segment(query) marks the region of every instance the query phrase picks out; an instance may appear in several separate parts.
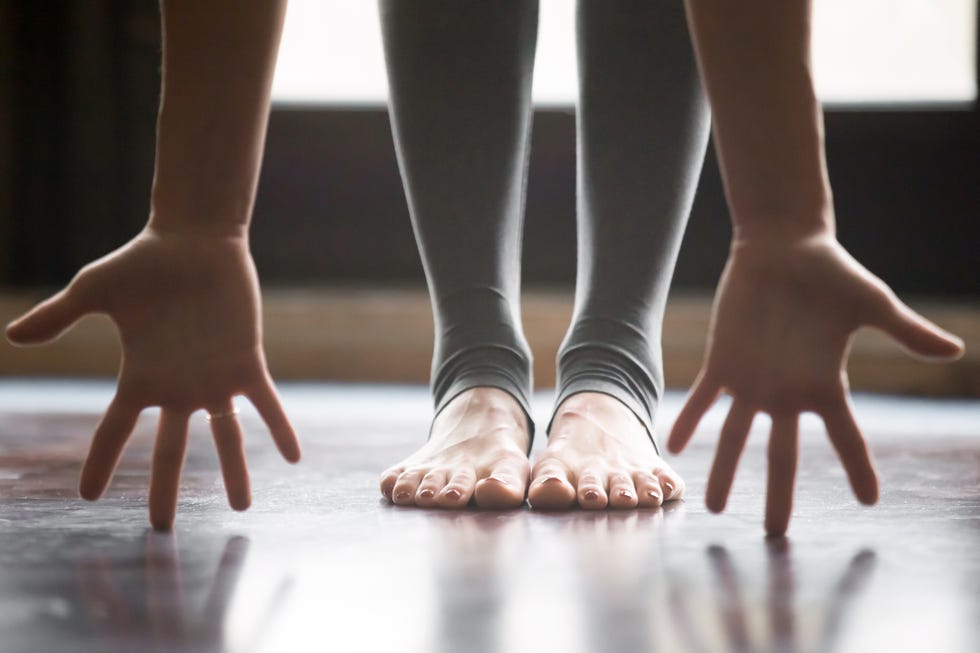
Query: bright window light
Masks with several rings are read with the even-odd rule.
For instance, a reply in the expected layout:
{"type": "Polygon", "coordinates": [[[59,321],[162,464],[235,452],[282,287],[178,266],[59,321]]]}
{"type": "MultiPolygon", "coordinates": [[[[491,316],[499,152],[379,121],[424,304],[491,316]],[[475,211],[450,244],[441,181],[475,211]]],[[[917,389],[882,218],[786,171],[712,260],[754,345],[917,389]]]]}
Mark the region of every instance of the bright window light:
{"type": "MultiPolygon", "coordinates": [[[[813,56],[818,93],[825,102],[846,103],[960,102],[974,100],[977,95],[975,64],[977,0],[814,0],[813,56]]],[[[372,0],[290,0],[273,89],[273,100],[279,103],[378,105],[386,102],[387,88],[377,6],[372,0]]],[[[541,0],[538,42],[533,94],[536,105],[568,106],[574,103],[576,87],[574,24],[575,0],[541,0]]]]}

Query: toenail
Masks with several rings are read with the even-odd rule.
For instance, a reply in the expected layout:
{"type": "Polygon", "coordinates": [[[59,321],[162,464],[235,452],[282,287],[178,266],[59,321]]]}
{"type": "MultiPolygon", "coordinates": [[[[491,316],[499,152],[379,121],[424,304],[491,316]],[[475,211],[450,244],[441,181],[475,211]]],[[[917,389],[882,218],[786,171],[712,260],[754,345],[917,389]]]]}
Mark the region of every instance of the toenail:
{"type": "Polygon", "coordinates": [[[649,490],[647,494],[651,497],[659,500],[661,498],[659,493],[653,490],[649,490]]]}
{"type": "Polygon", "coordinates": [[[621,497],[626,498],[631,498],[633,497],[632,493],[628,490],[623,489],[619,493],[621,497]]]}
{"type": "Polygon", "coordinates": [[[673,492],[674,488],[674,485],[669,481],[663,481],[662,483],[664,486],[668,494],[673,492]]]}
{"type": "Polygon", "coordinates": [[[501,477],[497,476],[490,476],[489,475],[488,480],[492,480],[499,483],[504,485],[508,485],[509,481],[501,477]]]}
{"type": "Polygon", "coordinates": [[[400,491],[394,496],[398,500],[404,500],[409,498],[411,494],[407,491],[400,491]]]}
{"type": "Polygon", "coordinates": [[[434,496],[434,491],[431,489],[427,488],[425,489],[424,489],[419,492],[419,496],[423,498],[430,498],[434,496]]]}
{"type": "Polygon", "coordinates": [[[598,493],[594,490],[587,490],[584,494],[584,499],[591,501],[598,499],[598,493]]]}
{"type": "Polygon", "coordinates": [[[450,489],[445,492],[445,496],[450,499],[459,499],[461,496],[461,492],[455,489],[450,489]]]}

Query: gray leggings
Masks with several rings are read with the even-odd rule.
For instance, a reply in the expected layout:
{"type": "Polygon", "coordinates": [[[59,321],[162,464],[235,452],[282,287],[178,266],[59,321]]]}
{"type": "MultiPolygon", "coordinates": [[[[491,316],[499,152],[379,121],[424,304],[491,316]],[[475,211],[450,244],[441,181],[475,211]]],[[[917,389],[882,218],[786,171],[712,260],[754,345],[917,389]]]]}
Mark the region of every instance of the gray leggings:
{"type": "MultiPolygon", "coordinates": [[[[539,6],[536,0],[430,1],[380,0],[390,92],[390,110],[400,168],[436,319],[432,387],[437,412],[462,391],[479,386],[497,387],[511,394],[530,416],[532,356],[522,331],[519,301],[523,215],[531,117],[531,86],[539,6]]],[[[557,407],[568,396],[586,391],[610,394],[632,409],[653,438],[652,419],[664,387],[661,347],[662,318],[669,286],[704,155],[710,127],[680,0],[579,0],[577,11],[579,94],[577,114],[577,200],[578,258],[574,316],[558,355],[557,407]]]]}

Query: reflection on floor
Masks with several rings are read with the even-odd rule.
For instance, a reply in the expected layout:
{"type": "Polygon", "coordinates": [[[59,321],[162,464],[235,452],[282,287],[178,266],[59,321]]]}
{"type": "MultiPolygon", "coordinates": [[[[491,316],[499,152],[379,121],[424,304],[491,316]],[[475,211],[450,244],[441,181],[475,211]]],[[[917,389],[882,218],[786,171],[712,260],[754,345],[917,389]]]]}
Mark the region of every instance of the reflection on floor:
{"type": "MultiPolygon", "coordinates": [[[[713,412],[688,453],[672,461],[688,481],[689,499],[664,510],[626,513],[428,512],[387,506],[377,498],[376,474],[424,438],[429,408],[423,388],[296,385],[283,390],[288,406],[304,440],[304,462],[294,469],[278,459],[256,416],[243,406],[254,491],[254,508],[241,515],[227,510],[205,420],[195,419],[176,534],[153,534],[146,530],[145,497],[154,414],[144,415],[106,500],[88,505],[73,494],[82,454],[111,384],[0,382],[0,650],[5,652],[186,651],[501,651],[792,651],[932,651],[973,653],[980,645],[980,402],[932,402],[859,397],[857,413],[870,438],[883,484],[882,502],[872,510],[856,505],[817,421],[804,421],[797,509],[788,539],[767,541],[762,536],[765,424],[758,420],[726,515],[710,516],[702,506],[704,479],[723,412],[713,412]]],[[[680,396],[666,399],[660,423],[668,424],[679,407],[680,396]]],[[[539,417],[545,417],[548,398],[541,396],[539,417]]]]}

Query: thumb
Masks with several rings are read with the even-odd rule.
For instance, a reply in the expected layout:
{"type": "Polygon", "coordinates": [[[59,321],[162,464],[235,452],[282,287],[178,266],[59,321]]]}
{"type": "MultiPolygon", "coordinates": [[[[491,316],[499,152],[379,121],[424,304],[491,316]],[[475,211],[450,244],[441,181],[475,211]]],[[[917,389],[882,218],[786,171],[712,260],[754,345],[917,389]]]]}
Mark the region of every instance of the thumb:
{"type": "Polygon", "coordinates": [[[6,336],[11,343],[23,345],[36,344],[46,342],[56,338],[69,328],[87,312],[67,289],[52,296],[9,324],[6,329],[6,336]]]}
{"type": "Polygon", "coordinates": [[[964,352],[964,343],[959,337],[942,329],[913,310],[892,294],[871,324],[887,333],[912,354],[923,357],[947,360],[957,360],[964,352]]]}

